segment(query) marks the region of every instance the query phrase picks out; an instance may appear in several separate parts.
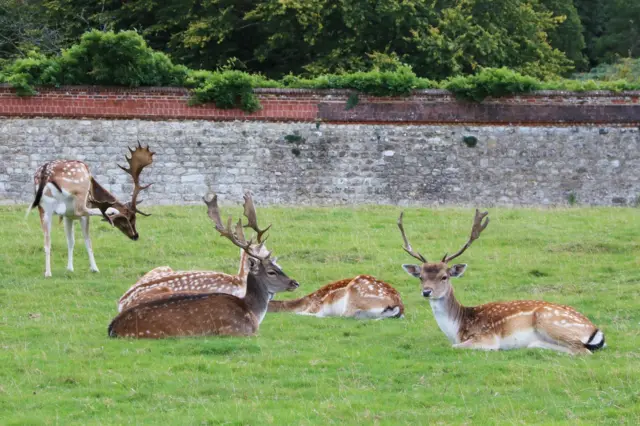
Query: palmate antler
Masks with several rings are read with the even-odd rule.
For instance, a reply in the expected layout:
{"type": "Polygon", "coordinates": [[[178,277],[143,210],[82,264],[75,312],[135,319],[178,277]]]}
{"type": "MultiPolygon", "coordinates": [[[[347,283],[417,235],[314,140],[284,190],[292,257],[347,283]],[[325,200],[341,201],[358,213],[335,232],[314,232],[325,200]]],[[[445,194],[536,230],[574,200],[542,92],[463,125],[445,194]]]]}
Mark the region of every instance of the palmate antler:
{"type": "Polygon", "coordinates": [[[247,241],[244,235],[242,223],[242,219],[239,219],[233,231],[233,220],[231,216],[229,216],[226,228],[223,224],[220,217],[220,211],[217,202],[217,195],[214,194],[211,200],[207,201],[206,197],[202,197],[208,208],[208,217],[214,222],[216,230],[224,237],[230,240],[235,245],[245,251],[249,255],[260,260],[265,260],[270,257],[270,252],[263,256],[259,256],[260,249],[254,252],[252,247],[253,241],[251,240],[247,241]]]}
{"type": "Polygon", "coordinates": [[[257,221],[257,217],[254,203],[253,202],[251,193],[247,191],[244,196],[244,214],[247,219],[248,223],[245,227],[249,227],[255,231],[257,235],[257,242],[260,243],[264,242],[266,239],[262,239],[263,234],[271,228],[271,224],[264,229],[260,231],[257,221]]]}
{"type": "Polygon", "coordinates": [[[474,220],[470,237],[466,244],[457,252],[450,256],[445,255],[442,260],[442,262],[447,263],[459,256],[477,239],[478,239],[481,233],[488,225],[490,220],[487,216],[489,212],[480,213],[478,209],[476,209],[474,220]],[[482,221],[486,216],[486,220],[482,221]]]}
{"type": "Polygon", "coordinates": [[[137,204],[142,202],[142,200],[138,201],[137,198],[140,192],[150,187],[152,183],[142,186],[141,187],[139,179],[142,170],[153,162],[153,156],[155,153],[150,151],[148,146],[143,148],[138,140],[138,146],[133,151],[130,147],[131,158],[125,156],[129,166],[129,169],[119,165],[117,166],[132,176],[134,187],[131,201],[128,206],[134,211],[145,216],[151,216],[149,214],[144,213],[137,209],[137,204]]]}

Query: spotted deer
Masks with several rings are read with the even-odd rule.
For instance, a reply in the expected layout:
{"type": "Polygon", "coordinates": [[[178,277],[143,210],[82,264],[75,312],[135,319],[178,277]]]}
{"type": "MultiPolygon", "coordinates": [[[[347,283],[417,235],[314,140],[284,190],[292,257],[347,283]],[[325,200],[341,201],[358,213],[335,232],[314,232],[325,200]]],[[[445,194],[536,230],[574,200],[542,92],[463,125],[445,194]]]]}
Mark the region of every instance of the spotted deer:
{"type": "Polygon", "coordinates": [[[319,317],[328,317],[332,316],[347,317],[362,319],[372,319],[397,318],[403,317],[404,307],[400,295],[392,286],[385,282],[368,275],[359,275],[353,278],[344,279],[326,285],[308,295],[298,299],[282,301],[271,301],[269,305],[269,312],[293,312],[300,315],[311,315],[319,317]]]}
{"type": "Polygon", "coordinates": [[[267,311],[269,301],[276,292],[295,290],[300,284],[288,277],[270,258],[270,252],[263,256],[254,247],[251,240],[246,241],[240,219],[234,229],[230,216],[226,227],[222,224],[215,196],[211,201],[206,201],[209,217],[213,220],[216,229],[221,235],[246,252],[249,258],[249,267],[244,298],[222,293],[177,293],[137,304],[119,313],[109,326],[108,335],[112,337],[157,338],[188,336],[224,335],[239,336],[250,336],[256,333],[267,311]]]}
{"type": "Polygon", "coordinates": [[[139,179],[142,170],[153,162],[153,154],[148,147],[144,148],[138,143],[136,150],[130,149],[131,156],[126,158],[129,167],[118,166],[132,177],[134,187],[131,201],[124,203],[117,200],[115,196],[101,186],[92,176],[86,163],[75,160],[56,160],[45,163],[38,168],[34,176],[35,198],[27,211],[27,216],[33,208],[38,207],[44,238],[45,264],[45,277],[51,277],[51,227],[54,215],[58,215],[64,223],[68,249],[68,259],[67,270],[73,271],[73,252],[75,243],[74,232],[74,220],[80,220],[90,264],[90,271],[99,272],[94,256],[89,231],[89,216],[102,216],[108,223],[117,228],[132,240],[138,240],[139,236],[136,227],[136,214],[148,216],[136,207],[143,201],[137,199],[140,192],[152,184],[141,186],[139,179]]]}
{"type": "Polygon", "coordinates": [[[422,295],[429,300],[436,322],[455,348],[464,348],[488,350],[501,350],[523,348],[541,348],[576,354],[588,354],[605,346],[604,334],[583,315],[571,307],[542,301],[529,300],[504,302],[495,302],[472,307],[463,306],[456,299],[450,279],[462,276],[467,267],[466,263],[449,266],[449,262],[461,255],[480,235],[489,223],[488,212],[481,213],[476,210],[470,238],[460,250],[452,255],[445,255],[440,262],[430,262],[418,252],[414,251],[407,238],[403,226],[403,213],[397,221],[404,243],[403,249],[410,255],[420,261],[421,265],[402,265],[404,270],[421,281],[422,295]]]}
{"type": "MultiPolygon", "coordinates": [[[[175,271],[168,266],[161,266],[150,271],[142,277],[122,295],[118,302],[118,308],[120,312],[137,304],[175,293],[225,293],[240,297],[244,297],[246,289],[246,281],[250,268],[251,256],[241,247],[240,252],[240,267],[236,275],[213,271],[175,271]]],[[[271,225],[263,229],[259,227],[254,203],[250,191],[244,194],[244,213],[249,227],[255,231],[257,242],[252,244],[252,251],[262,257],[267,256],[268,252],[264,243],[266,239],[264,235],[271,227],[271,225]]],[[[210,202],[217,210],[217,194],[210,202]]],[[[275,258],[269,260],[280,269],[275,258]]],[[[210,207],[208,215],[214,214],[210,207]]]]}

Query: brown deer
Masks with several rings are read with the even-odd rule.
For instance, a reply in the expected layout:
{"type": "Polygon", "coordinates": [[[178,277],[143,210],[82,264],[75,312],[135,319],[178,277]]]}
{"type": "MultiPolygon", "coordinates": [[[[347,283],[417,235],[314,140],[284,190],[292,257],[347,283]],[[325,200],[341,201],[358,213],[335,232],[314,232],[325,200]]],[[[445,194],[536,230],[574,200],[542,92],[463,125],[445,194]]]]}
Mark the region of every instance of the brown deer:
{"type": "Polygon", "coordinates": [[[143,201],[137,199],[140,192],[152,185],[141,186],[139,180],[142,170],[152,163],[154,153],[139,144],[135,150],[130,149],[131,158],[126,157],[129,167],[118,166],[132,177],[134,186],[131,202],[122,203],[93,178],[86,163],[75,160],[54,160],[41,165],[34,174],[35,198],[27,212],[27,216],[33,208],[38,207],[42,227],[44,234],[45,266],[45,277],[51,277],[51,227],[54,215],[58,215],[64,223],[68,249],[68,259],[67,270],[73,271],[73,252],[75,243],[74,232],[74,220],[80,220],[90,264],[90,271],[99,272],[95,261],[89,234],[89,216],[101,216],[108,222],[133,240],[138,240],[139,236],[136,227],[136,213],[149,216],[137,209],[137,205],[143,201]]]}
{"type": "Polygon", "coordinates": [[[605,346],[604,334],[583,315],[570,307],[542,301],[523,301],[495,302],[473,307],[466,307],[460,304],[455,297],[450,279],[463,276],[467,264],[456,264],[449,267],[448,263],[463,253],[479,236],[489,223],[488,212],[481,213],[476,211],[470,238],[460,250],[451,256],[445,255],[440,262],[429,263],[420,253],[414,251],[407,238],[402,224],[403,214],[398,218],[398,226],[404,242],[403,250],[420,261],[421,265],[402,265],[406,272],[421,280],[422,295],[429,300],[436,320],[440,328],[452,343],[454,348],[464,348],[488,350],[501,350],[521,348],[543,348],[575,354],[588,354],[605,346]]]}
{"type": "Polygon", "coordinates": [[[311,315],[319,317],[326,317],[335,316],[368,319],[401,318],[404,313],[404,307],[399,293],[389,284],[368,275],[359,275],[354,278],[343,279],[326,285],[308,295],[298,299],[283,301],[271,301],[269,305],[269,312],[294,312],[300,315],[311,315]]]}
{"type": "Polygon", "coordinates": [[[225,335],[238,336],[248,336],[256,333],[267,311],[269,301],[276,292],[295,290],[300,284],[288,277],[281,269],[270,260],[270,252],[263,256],[258,255],[251,241],[246,241],[243,232],[241,219],[233,230],[230,216],[226,227],[222,225],[215,195],[211,201],[206,201],[209,216],[215,224],[215,228],[221,235],[246,252],[249,257],[249,267],[244,298],[222,293],[197,294],[191,293],[179,293],[138,304],[123,311],[112,322],[107,330],[110,337],[159,338],[185,336],[225,335]]]}
{"type": "MultiPolygon", "coordinates": [[[[240,267],[237,275],[228,274],[214,271],[175,271],[168,266],[161,266],[150,271],[138,280],[132,287],[127,290],[119,300],[118,305],[119,312],[143,302],[165,297],[173,293],[225,293],[240,297],[245,296],[247,275],[251,267],[251,256],[241,247],[241,258],[240,267]]],[[[264,235],[271,225],[263,229],[259,229],[255,207],[251,194],[247,192],[244,196],[244,214],[247,218],[248,226],[256,232],[257,243],[252,244],[252,252],[261,257],[267,256],[268,252],[264,244],[265,240],[264,235]]],[[[217,206],[217,198],[215,194],[211,202],[217,206]]],[[[269,259],[276,267],[280,268],[275,259],[269,259]]]]}

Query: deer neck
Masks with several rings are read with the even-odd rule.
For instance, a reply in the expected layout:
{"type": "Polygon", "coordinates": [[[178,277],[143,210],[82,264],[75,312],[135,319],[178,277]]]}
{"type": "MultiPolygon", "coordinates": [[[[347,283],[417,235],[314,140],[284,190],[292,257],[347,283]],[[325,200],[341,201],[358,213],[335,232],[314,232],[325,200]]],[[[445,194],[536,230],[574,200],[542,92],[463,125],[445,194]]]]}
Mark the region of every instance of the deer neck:
{"type": "Polygon", "coordinates": [[[452,286],[444,297],[437,299],[430,299],[430,304],[435,318],[438,325],[442,331],[449,339],[453,343],[459,343],[459,331],[465,319],[467,308],[460,304],[457,300],[454,294],[452,286]]]}
{"type": "Polygon", "coordinates": [[[243,249],[240,249],[240,264],[237,276],[245,283],[247,282],[248,273],[250,269],[249,261],[249,257],[243,249]]]}
{"type": "MultiPolygon", "coordinates": [[[[90,191],[91,198],[102,201],[108,201],[113,203],[113,208],[121,212],[128,207],[124,203],[120,202],[112,193],[107,190],[95,180],[95,178],[91,177],[91,182],[90,191]]],[[[87,203],[89,207],[97,207],[89,201],[87,203]]]]}
{"type": "Polygon", "coordinates": [[[265,284],[261,282],[254,274],[249,273],[247,276],[247,284],[246,293],[244,300],[250,311],[258,318],[258,322],[261,323],[267,311],[269,302],[273,295],[270,294],[265,284]]]}

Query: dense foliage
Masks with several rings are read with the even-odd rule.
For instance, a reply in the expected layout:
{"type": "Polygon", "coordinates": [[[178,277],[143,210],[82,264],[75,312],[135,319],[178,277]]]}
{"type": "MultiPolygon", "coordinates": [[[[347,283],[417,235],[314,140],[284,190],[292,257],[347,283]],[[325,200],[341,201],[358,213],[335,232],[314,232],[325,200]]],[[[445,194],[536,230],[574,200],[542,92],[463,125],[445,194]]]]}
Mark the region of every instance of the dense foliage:
{"type": "MultiPolygon", "coordinates": [[[[415,89],[438,88],[448,89],[461,99],[479,101],[489,96],[496,97],[542,89],[591,90],[599,89],[618,90],[640,89],[640,66],[638,61],[626,60],[617,65],[597,68],[575,80],[555,80],[545,81],[505,68],[482,68],[474,74],[457,76],[438,82],[417,76],[412,67],[400,61],[398,55],[376,54],[368,56],[373,65],[370,70],[339,74],[323,74],[309,79],[289,74],[280,80],[271,80],[261,75],[235,70],[233,61],[215,71],[189,69],[182,65],[175,65],[166,54],[151,49],[140,35],[133,31],[116,32],[94,30],[84,34],[79,42],[55,55],[46,55],[34,51],[7,64],[0,74],[0,80],[9,83],[22,95],[34,94],[37,85],[52,86],[82,84],[96,85],[145,86],[183,86],[191,89],[193,104],[213,102],[218,108],[240,108],[249,112],[258,110],[260,105],[253,88],[278,87],[322,89],[350,89],[357,92],[377,96],[407,96],[415,89]]],[[[358,103],[354,97],[349,105],[358,103]]]]}
{"type": "Polygon", "coordinates": [[[53,0],[0,0],[0,61],[28,56],[30,51],[49,54],[71,46],[85,32],[92,29],[121,31],[135,29],[158,51],[166,53],[173,61],[194,69],[216,69],[234,61],[236,69],[279,79],[290,73],[307,78],[323,75],[370,71],[376,54],[393,55],[411,67],[417,75],[434,80],[443,80],[454,76],[475,74],[479,69],[507,67],[522,74],[547,79],[575,71],[583,72],[597,65],[631,56],[640,56],[640,2],[633,0],[407,0],[400,2],[393,0],[177,0],[162,2],[151,0],[123,1],[53,0]]]}

